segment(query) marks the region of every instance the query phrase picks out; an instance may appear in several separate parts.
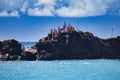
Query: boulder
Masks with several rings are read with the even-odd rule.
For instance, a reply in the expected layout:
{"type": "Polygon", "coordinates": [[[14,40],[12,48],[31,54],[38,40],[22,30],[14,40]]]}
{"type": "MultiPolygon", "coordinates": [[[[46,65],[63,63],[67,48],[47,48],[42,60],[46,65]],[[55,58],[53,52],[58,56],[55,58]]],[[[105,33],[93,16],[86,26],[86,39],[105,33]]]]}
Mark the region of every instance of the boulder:
{"type": "Polygon", "coordinates": [[[21,55],[21,60],[31,61],[36,60],[37,60],[37,51],[35,47],[33,47],[25,49],[21,55]]]}
{"type": "Polygon", "coordinates": [[[29,61],[33,61],[37,59],[36,54],[34,54],[28,51],[24,51],[21,56],[21,59],[19,60],[29,61]]]}
{"type": "Polygon", "coordinates": [[[4,41],[0,42],[0,51],[2,55],[4,55],[4,56],[7,55],[8,58],[7,60],[9,60],[9,59],[12,60],[12,59],[15,60],[16,59],[16,60],[19,59],[17,57],[20,56],[23,51],[22,48],[21,44],[19,42],[13,39],[10,39],[10,40],[4,40],[4,41]],[[13,58],[10,58],[11,55],[13,58]],[[14,58],[14,59],[13,58],[14,58]]]}

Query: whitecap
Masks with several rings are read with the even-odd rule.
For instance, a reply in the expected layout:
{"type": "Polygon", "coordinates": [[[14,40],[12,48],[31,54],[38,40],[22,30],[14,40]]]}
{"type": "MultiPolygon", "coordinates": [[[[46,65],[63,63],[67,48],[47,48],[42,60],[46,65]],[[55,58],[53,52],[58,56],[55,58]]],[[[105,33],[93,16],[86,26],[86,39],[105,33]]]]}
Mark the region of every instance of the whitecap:
{"type": "Polygon", "coordinates": [[[82,63],[84,64],[90,64],[90,63],[85,61],[85,62],[82,63]]]}

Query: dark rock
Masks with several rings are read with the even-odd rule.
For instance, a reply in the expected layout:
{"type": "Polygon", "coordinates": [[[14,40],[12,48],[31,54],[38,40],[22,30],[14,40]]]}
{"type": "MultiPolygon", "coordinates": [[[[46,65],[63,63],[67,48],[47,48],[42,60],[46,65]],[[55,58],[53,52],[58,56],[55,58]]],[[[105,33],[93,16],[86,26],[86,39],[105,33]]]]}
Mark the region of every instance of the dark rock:
{"type": "Polygon", "coordinates": [[[67,31],[65,30],[59,32],[59,31],[55,33],[56,32],[51,32],[47,37],[43,37],[45,38],[39,40],[39,42],[37,42],[35,46],[33,46],[30,48],[26,49],[22,49],[22,48],[21,44],[17,41],[13,39],[11,40],[0,41],[0,55],[2,55],[1,59],[4,60],[25,60],[29,61],[38,60],[54,60],[59,59],[57,60],[66,59],[102,59],[115,59],[120,58],[120,36],[119,36],[116,38],[105,39],[101,39],[97,37],[95,37],[92,33],[88,32],[76,31],[73,29],[75,28],[69,27],[74,30],[67,31]]]}
{"type": "Polygon", "coordinates": [[[13,56],[8,56],[7,59],[7,61],[11,61],[20,60],[21,56],[15,55],[11,55],[13,56]]]}
{"type": "Polygon", "coordinates": [[[21,60],[30,61],[36,60],[37,58],[35,53],[27,52],[29,51],[24,51],[21,56],[21,60]]]}
{"type": "Polygon", "coordinates": [[[0,42],[0,51],[2,55],[7,55],[8,58],[7,60],[9,60],[9,59],[12,60],[12,59],[15,60],[16,59],[17,60],[18,58],[16,58],[16,56],[20,56],[23,50],[22,50],[21,44],[17,41],[16,40],[12,39],[11,40],[4,40],[3,42],[0,42]],[[10,58],[10,56],[13,56],[13,58],[10,58]],[[14,59],[13,59],[14,58],[14,59]]]}
{"type": "MultiPolygon", "coordinates": [[[[113,59],[114,58],[120,58],[120,37],[115,38],[111,39],[101,39],[97,37],[95,37],[92,33],[88,32],[84,32],[80,31],[78,32],[74,31],[72,32],[68,32],[60,33],[55,40],[49,40],[41,41],[41,39],[38,43],[37,42],[35,46],[36,46],[38,52],[37,52],[39,55],[39,59],[42,60],[47,60],[64,59],[94,59],[105,58],[109,58],[113,59]]],[[[47,37],[49,37],[48,35],[47,37]]]]}
{"type": "Polygon", "coordinates": [[[38,59],[37,55],[38,57],[37,52],[37,50],[35,46],[30,47],[32,48],[26,48],[21,55],[21,60],[25,60],[30,61],[37,60],[38,59]]]}

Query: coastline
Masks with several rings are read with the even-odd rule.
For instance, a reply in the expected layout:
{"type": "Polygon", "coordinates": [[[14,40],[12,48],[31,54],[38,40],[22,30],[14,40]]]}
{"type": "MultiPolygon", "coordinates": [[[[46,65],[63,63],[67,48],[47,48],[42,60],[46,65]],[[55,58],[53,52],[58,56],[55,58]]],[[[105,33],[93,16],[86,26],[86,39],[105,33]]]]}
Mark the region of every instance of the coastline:
{"type": "Polygon", "coordinates": [[[64,28],[59,28],[58,26],[58,30],[54,29],[53,30],[51,29],[48,35],[49,36],[44,37],[39,40],[39,42],[21,42],[17,41],[14,39],[1,41],[0,44],[0,50],[1,60],[6,61],[23,60],[27,61],[44,60],[60,60],[83,59],[120,59],[120,36],[116,37],[117,38],[102,39],[96,36],[90,32],[86,32],[74,30],[76,29],[70,25],[66,26],[68,27],[64,26],[62,27],[64,28]],[[27,47],[26,45],[27,43],[27,47]]]}

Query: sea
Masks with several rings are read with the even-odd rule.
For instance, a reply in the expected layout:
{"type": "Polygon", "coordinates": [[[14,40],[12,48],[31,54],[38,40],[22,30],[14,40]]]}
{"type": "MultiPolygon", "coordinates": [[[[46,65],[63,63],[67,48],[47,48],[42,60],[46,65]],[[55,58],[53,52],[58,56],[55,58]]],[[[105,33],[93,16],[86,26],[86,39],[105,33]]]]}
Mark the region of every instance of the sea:
{"type": "Polygon", "coordinates": [[[20,42],[22,45],[23,46],[26,48],[28,48],[35,45],[37,43],[35,42],[20,42]]]}
{"type": "MultiPolygon", "coordinates": [[[[120,60],[118,59],[111,60],[109,59],[89,59],[86,59],[82,60],[62,60],[44,61],[14,61],[0,62],[0,80],[120,80],[120,60]]],[[[25,47],[30,47],[30,45],[34,45],[36,43],[24,43],[23,45],[27,46],[25,47]]]]}

